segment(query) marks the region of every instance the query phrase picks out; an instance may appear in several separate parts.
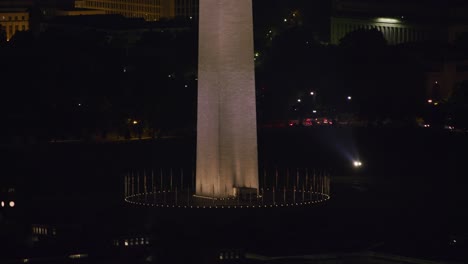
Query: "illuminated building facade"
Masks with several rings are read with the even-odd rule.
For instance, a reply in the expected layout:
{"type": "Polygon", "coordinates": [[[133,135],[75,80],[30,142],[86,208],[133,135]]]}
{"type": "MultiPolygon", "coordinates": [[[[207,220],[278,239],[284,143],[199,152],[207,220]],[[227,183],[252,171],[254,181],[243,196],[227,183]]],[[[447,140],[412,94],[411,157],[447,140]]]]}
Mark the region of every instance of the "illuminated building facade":
{"type": "Polygon", "coordinates": [[[75,8],[84,8],[102,10],[107,14],[120,14],[126,17],[143,18],[148,21],[158,21],[162,19],[171,19],[180,17],[189,18],[193,18],[198,16],[198,0],[75,0],[75,8]]]}
{"type": "Polygon", "coordinates": [[[331,43],[336,45],[339,44],[340,40],[350,33],[360,29],[375,29],[381,32],[389,44],[392,45],[404,43],[436,39],[441,36],[442,29],[434,29],[434,27],[428,27],[428,26],[406,23],[403,19],[379,17],[370,19],[359,18],[331,17],[331,43]]]}
{"type": "Polygon", "coordinates": [[[24,9],[0,9],[0,24],[1,28],[5,31],[7,42],[13,37],[16,32],[29,30],[29,13],[24,9]]]}

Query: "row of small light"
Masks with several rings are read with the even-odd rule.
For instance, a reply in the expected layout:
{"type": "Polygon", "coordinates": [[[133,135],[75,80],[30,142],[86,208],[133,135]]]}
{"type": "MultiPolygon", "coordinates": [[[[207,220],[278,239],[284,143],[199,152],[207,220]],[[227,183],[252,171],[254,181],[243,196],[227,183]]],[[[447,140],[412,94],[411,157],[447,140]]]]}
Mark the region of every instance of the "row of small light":
{"type": "MultiPolygon", "coordinates": [[[[14,201],[10,201],[8,204],[8,206],[12,208],[15,207],[15,203],[14,201]]],[[[2,208],[6,207],[7,204],[3,201],[2,202],[1,200],[0,205],[2,208]]]]}
{"type": "MultiPolygon", "coordinates": [[[[345,98],[349,101],[353,100],[352,99],[352,96],[348,96],[345,98]]],[[[314,92],[310,92],[311,97],[312,96],[314,96],[317,94],[314,92]]],[[[299,97],[297,100],[298,103],[301,103],[302,101],[301,97],[300,99],[299,97]]]]}
{"type": "Polygon", "coordinates": [[[231,206],[227,205],[216,206],[218,205],[210,206],[185,206],[177,205],[179,206],[173,205],[151,204],[134,202],[126,200],[128,203],[141,206],[154,207],[169,208],[202,209],[236,209],[241,208],[239,209],[246,208],[263,208],[284,207],[288,207],[301,206],[315,204],[322,203],[330,199],[330,196],[323,194],[326,198],[319,200],[315,201],[303,202],[287,204],[282,204],[258,205],[249,206],[249,205],[242,206],[242,205],[238,206],[234,205],[231,206]]]}
{"type": "MultiPolygon", "coordinates": [[[[310,192],[313,194],[320,194],[322,199],[318,200],[301,202],[293,203],[281,204],[259,205],[223,205],[203,206],[175,205],[161,204],[143,203],[132,201],[132,199],[140,196],[153,195],[153,192],[147,192],[149,193],[144,193],[132,195],[125,198],[124,200],[128,203],[141,206],[153,207],[170,208],[178,208],[201,209],[221,209],[252,208],[262,208],[285,207],[290,207],[308,205],[322,203],[326,201],[331,199],[330,195],[324,193],[314,192],[310,192]]],[[[156,193],[161,193],[160,191],[156,193]]]]}

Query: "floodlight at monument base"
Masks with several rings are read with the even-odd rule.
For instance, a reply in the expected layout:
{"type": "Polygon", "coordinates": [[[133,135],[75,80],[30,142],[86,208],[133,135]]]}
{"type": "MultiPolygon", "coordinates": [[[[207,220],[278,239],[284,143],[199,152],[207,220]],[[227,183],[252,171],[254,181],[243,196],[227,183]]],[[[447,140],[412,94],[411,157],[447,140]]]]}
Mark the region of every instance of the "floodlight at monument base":
{"type": "MultiPolygon", "coordinates": [[[[140,171],[129,171],[124,178],[124,199],[127,203],[138,206],[162,208],[215,209],[268,208],[304,206],[322,203],[330,199],[330,175],[323,171],[316,171],[309,169],[284,169],[264,170],[259,189],[244,187],[231,187],[232,194],[226,197],[217,197],[214,190],[212,196],[202,196],[196,195],[194,177],[193,173],[187,180],[188,173],[184,174],[184,170],[164,169],[152,169],[140,171]]],[[[226,190],[230,188],[225,186],[226,190]]]]}

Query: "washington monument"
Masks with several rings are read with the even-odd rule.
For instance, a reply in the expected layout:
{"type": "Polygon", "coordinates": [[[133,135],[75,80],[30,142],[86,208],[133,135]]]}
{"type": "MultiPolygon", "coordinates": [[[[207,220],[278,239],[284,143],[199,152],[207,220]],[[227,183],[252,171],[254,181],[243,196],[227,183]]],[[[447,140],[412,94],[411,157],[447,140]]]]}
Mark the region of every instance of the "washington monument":
{"type": "Polygon", "coordinates": [[[240,189],[258,190],[258,163],[254,61],[253,23],[252,0],[200,0],[199,33],[198,107],[197,144],[196,195],[205,197],[220,198],[232,196],[240,189]]]}

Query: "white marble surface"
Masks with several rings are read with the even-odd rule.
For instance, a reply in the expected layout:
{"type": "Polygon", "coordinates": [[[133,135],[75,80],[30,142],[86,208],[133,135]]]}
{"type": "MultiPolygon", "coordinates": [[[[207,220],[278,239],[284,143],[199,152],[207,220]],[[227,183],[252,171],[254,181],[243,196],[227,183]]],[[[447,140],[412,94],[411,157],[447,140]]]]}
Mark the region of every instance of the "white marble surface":
{"type": "Polygon", "coordinates": [[[245,187],[258,188],[258,163],[254,64],[252,0],[200,0],[199,66],[198,83],[198,103],[196,191],[197,195],[220,198],[232,195],[234,187],[245,187]]]}

